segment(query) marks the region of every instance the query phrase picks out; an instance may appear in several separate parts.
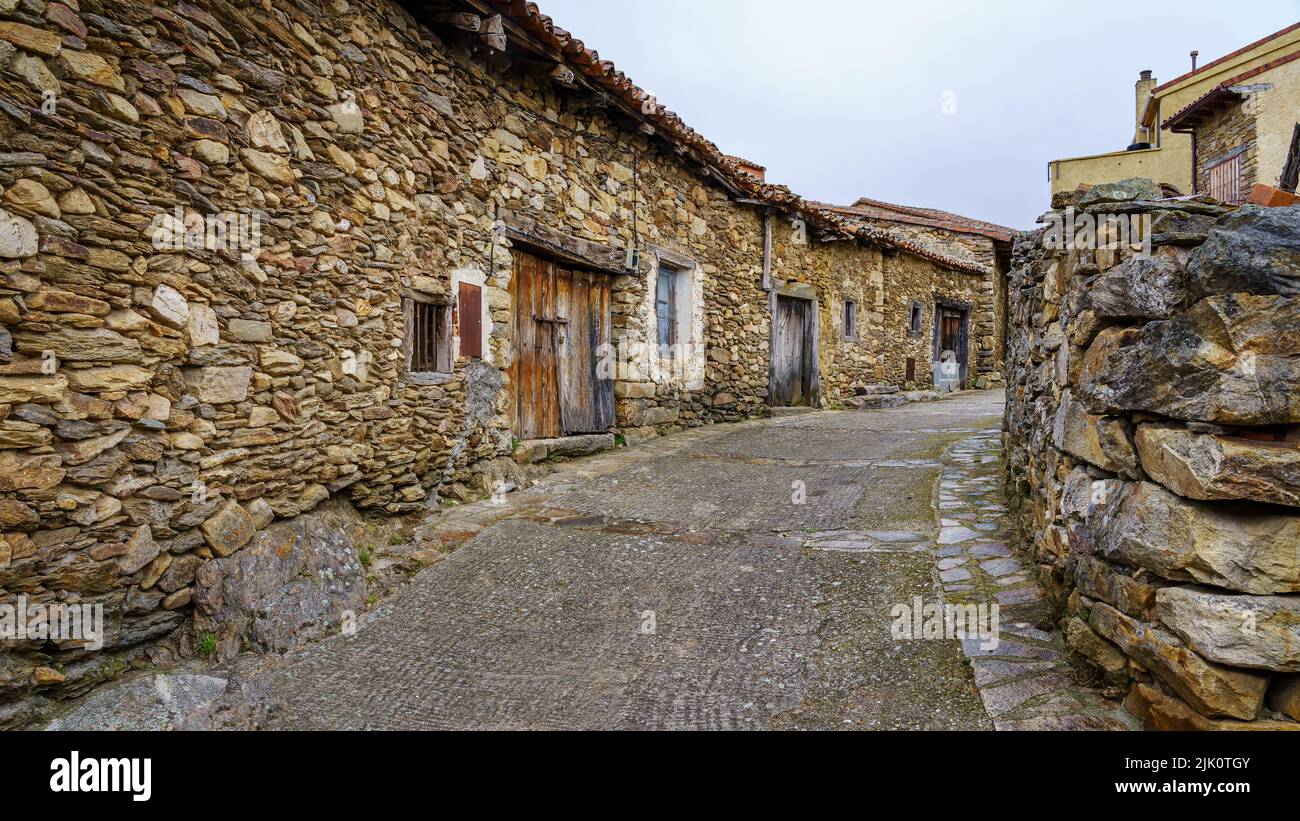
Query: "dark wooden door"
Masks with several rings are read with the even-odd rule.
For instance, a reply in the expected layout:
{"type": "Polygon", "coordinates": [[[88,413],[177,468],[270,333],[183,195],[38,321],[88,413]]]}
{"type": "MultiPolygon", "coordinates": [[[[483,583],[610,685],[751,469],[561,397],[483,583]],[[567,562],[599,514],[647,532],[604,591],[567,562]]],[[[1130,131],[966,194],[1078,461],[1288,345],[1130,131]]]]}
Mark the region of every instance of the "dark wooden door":
{"type": "Polygon", "coordinates": [[[774,320],[774,334],[773,355],[774,359],[772,401],[775,406],[795,406],[812,404],[812,377],[807,329],[811,306],[809,300],[778,296],[774,320]]]}
{"type": "Polygon", "coordinates": [[[962,389],[966,386],[967,374],[967,315],[965,311],[953,308],[941,307],[939,311],[938,331],[939,335],[936,361],[940,361],[945,351],[953,351],[959,366],[959,377],[962,389]]]}
{"type": "Polygon", "coordinates": [[[614,423],[614,405],[611,378],[600,370],[600,360],[610,339],[610,280],[605,276],[570,268],[515,250],[514,274],[510,285],[515,311],[515,354],[512,366],[514,433],[520,439],[547,438],[579,433],[602,432],[614,423]]]}
{"type": "Polygon", "coordinates": [[[566,271],[557,274],[557,311],[564,321],[560,328],[559,363],[559,384],[562,431],[566,434],[602,432],[614,424],[614,404],[611,375],[612,365],[601,368],[602,358],[613,356],[607,348],[611,335],[610,278],[605,275],[578,270],[566,271]]]}

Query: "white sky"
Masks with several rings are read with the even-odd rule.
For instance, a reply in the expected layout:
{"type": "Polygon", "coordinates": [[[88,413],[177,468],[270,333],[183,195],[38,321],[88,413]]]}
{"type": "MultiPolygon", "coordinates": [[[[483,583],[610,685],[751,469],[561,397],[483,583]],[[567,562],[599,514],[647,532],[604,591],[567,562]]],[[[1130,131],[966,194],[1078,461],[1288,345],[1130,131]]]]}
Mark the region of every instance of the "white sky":
{"type": "Polygon", "coordinates": [[[1151,69],[1162,83],[1187,71],[1195,47],[1201,65],[1300,20],[1300,0],[1097,0],[1088,3],[1059,0],[800,0],[538,0],[542,11],[607,59],[727,153],[738,154],[768,167],[768,181],[785,184],[804,197],[843,204],[865,195],[902,204],[940,208],[1018,228],[1027,228],[1049,205],[1048,160],[1124,149],[1132,139],[1135,82],[1141,69],[1151,69]],[[944,114],[945,92],[952,92],[956,114],[944,114]]]}

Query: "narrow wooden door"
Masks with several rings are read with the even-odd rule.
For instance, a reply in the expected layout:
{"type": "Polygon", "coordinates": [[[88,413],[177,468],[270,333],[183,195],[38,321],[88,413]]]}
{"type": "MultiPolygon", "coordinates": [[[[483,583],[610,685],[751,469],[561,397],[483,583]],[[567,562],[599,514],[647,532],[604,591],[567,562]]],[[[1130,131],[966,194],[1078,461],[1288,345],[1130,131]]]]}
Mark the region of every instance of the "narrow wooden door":
{"type": "Polygon", "coordinates": [[[523,440],[604,431],[614,423],[612,374],[601,369],[601,357],[609,355],[607,347],[611,337],[610,280],[606,276],[573,269],[515,250],[514,274],[510,286],[515,312],[515,354],[512,366],[514,425],[515,436],[523,440]]]}
{"type": "Polygon", "coordinates": [[[555,313],[556,271],[551,263],[528,254],[514,252],[514,272],[510,284],[515,314],[512,374],[515,436],[521,439],[554,437],[561,435],[557,362],[559,343],[555,313]]]}
{"type": "Polygon", "coordinates": [[[805,330],[810,303],[806,300],[782,296],[778,296],[774,321],[773,370],[774,383],[772,392],[773,404],[777,406],[791,406],[810,404],[810,374],[808,370],[806,352],[807,342],[805,330]]]}
{"type": "Polygon", "coordinates": [[[967,312],[958,309],[943,307],[939,313],[939,338],[938,359],[947,351],[953,351],[960,368],[959,376],[961,387],[965,387],[967,376],[967,340],[967,312]]]}
{"type": "Polygon", "coordinates": [[[602,432],[614,424],[614,402],[612,386],[612,351],[607,347],[611,337],[610,299],[611,289],[609,276],[578,270],[560,270],[557,275],[557,312],[563,321],[559,328],[559,382],[562,431],[566,434],[602,432]]]}

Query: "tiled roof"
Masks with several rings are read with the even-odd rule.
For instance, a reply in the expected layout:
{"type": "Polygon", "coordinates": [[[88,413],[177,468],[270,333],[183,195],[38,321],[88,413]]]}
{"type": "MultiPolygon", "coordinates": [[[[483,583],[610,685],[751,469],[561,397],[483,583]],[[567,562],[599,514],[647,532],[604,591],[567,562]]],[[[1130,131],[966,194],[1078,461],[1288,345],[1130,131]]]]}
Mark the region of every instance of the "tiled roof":
{"type": "Polygon", "coordinates": [[[861,197],[850,206],[835,207],[840,212],[907,223],[941,228],[957,232],[982,235],[1001,242],[1010,242],[1017,232],[1010,228],[941,210],[899,205],[869,198],[861,197]]]}
{"type": "Polygon", "coordinates": [[[1216,67],[1223,63],[1252,50],[1271,41],[1286,35],[1300,28],[1300,21],[1283,29],[1251,43],[1224,56],[1164,83],[1153,89],[1152,94],[1157,96],[1174,86],[1194,76],[1199,75],[1216,67]]]}
{"type": "Polygon", "coordinates": [[[1220,101],[1229,98],[1235,99],[1243,96],[1230,89],[1271,70],[1300,58],[1300,50],[1261,65],[1223,81],[1208,92],[1195,100],[1164,121],[1163,128],[1170,129],[1184,125],[1194,125],[1201,113],[1220,101]]]}
{"type": "Polygon", "coordinates": [[[746,198],[793,212],[831,233],[847,238],[857,238],[900,249],[950,268],[976,274],[989,274],[989,268],[936,252],[917,243],[872,226],[849,219],[822,205],[805,200],[784,186],[767,183],[742,170],[738,162],[724,153],[712,142],[687,125],[678,115],[655,102],[652,113],[644,113],[643,108],[653,97],[634,83],[610,61],[601,59],[598,53],[560,27],[534,3],[521,0],[471,0],[470,5],[498,13],[520,30],[564,61],[567,66],[623,105],[629,114],[653,126],[657,133],[695,153],[703,162],[709,173],[721,175],[729,187],[741,191],[746,198]]]}

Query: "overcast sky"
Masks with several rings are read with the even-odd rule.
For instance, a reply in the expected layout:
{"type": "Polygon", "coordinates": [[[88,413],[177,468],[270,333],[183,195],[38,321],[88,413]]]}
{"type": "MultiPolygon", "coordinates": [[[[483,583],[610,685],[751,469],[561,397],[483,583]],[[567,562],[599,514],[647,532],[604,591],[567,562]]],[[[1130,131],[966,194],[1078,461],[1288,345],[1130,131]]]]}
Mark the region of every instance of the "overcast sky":
{"type": "Polygon", "coordinates": [[[1097,0],[1088,4],[1054,0],[904,0],[538,0],[542,11],[607,59],[726,152],[744,156],[767,167],[769,181],[785,184],[804,197],[845,204],[863,195],[904,204],[940,208],[1018,228],[1028,227],[1049,205],[1048,160],[1125,149],[1133,137],[1134,84],[1141,69],[1152,69],[1163,83],[1190,69],[1189,51],[1199,49],[1201,65],[1300,20],[1300,0],[1097,0]]]}

